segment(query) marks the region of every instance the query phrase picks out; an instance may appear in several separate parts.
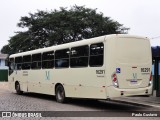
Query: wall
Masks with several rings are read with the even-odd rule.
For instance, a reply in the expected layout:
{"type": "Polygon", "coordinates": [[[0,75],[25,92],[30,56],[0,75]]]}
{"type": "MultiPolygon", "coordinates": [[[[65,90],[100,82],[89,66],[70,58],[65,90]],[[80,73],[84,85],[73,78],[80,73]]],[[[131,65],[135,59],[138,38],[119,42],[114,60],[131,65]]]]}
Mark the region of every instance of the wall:
{"type": "Polygon", "coordinates": [[[8,66],[5,66],[5,60],[1,59],[0,60],[0,70],[3,69],[8,69],[8,66]]]}
{"type": "Polygon", "coordinates": [[[1,59],[0,60],[0,82],[3,81],[8,81],[8,66],[5,66],[5,60],[1,59]]]}

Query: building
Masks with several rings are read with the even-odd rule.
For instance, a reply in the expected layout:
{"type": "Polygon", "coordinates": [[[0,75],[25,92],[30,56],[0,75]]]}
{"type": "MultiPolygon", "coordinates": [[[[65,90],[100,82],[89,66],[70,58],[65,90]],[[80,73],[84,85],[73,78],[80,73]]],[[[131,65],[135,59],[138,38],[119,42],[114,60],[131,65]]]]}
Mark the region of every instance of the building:
{"type": "Polygon", "coordinates": [[[0,81],[8,81],[8,70],[7,61],[8,55],[6,54],[1,54],[0,52],[0,81]]]}

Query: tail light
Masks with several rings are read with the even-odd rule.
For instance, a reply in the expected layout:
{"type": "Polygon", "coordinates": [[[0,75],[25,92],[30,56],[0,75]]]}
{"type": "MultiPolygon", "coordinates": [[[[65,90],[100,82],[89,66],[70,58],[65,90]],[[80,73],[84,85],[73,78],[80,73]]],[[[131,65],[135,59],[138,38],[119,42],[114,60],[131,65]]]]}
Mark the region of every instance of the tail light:
{"type": "Polygon", "coordinates": [[[112,76],[112,80],[114,87],[118,88],[119,87],[118,82],[117,76],[115,72],[112,76]]]}
{"type": "Polygon", "coordinates": [[[153,85],[152,84],[152,74],[151,72],[149,82],[149,86],[153,85]]]}

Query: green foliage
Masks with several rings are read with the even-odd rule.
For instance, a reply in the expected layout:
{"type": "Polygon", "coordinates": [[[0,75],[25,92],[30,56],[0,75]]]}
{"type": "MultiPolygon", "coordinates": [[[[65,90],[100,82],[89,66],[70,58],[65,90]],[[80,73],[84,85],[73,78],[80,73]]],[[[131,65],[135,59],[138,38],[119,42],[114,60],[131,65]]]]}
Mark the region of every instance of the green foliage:
{"type": "Polygon", "coordinates": [[[60,10],[56,10],[48,12],[49,11],[36,11],[38,12],[33,14],[29,12],[29,16],[27,16],[21,17],[20,21],[17,25],[22,28],[27,28],[27,31],[23,32],[19,32],[9,40],[9,44],[3,47],[2,50],[3,53],[10,53],[8,54],[14,53],[41,48],[42,48],[54,45],[66,43],[80,40],[99,36],[103,35],[112,34],[123,33],[125,32],[121,29],[124,29],[123,25],[113,20],[108,17],[104,17],[102,13],[98,13],[97,14],[96,9],[85,8],[84,6],[77,6],[75,5],[69,9],[61,7],[60,10]]]}

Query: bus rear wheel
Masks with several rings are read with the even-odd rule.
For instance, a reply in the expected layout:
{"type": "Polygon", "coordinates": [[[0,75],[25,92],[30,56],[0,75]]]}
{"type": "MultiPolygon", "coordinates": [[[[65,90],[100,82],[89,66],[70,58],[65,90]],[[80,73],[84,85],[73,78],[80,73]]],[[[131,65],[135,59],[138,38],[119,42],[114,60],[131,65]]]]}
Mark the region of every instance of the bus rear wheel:
{"type": "Polygon", "coordinates": [[[21,91],[20,86],[21,85],[17,82],[15,85],[16,93],[19,95],[23,94],[23,91],[21,91]]]}
{"type": "Polygon", "coordinates": [[[66,102],[65,93],[64,89],[62,85],[58,85],[56,88],[56,101],[60,103],[65,103],[66,102]]]}

